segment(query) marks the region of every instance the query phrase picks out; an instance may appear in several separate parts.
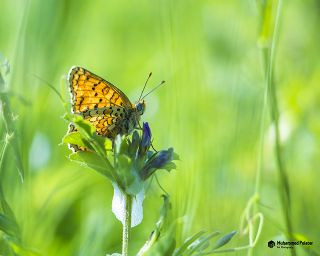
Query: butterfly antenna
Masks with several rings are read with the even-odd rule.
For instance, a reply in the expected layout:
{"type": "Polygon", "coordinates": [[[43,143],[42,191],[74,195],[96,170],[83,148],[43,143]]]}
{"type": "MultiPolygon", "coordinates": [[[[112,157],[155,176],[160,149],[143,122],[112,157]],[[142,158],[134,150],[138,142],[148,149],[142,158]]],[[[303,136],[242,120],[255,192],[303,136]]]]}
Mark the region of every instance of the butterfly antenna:
{"type": "Polygon", "coordinates": [[[144,85],[143,89],[141,93],[138,101],[140,101],[144,91],[146,87],[147,83],[150,78],[152,74],[152,72],[150,72],[148,77],[144,85]]]}
{"type": "Polygon", "coordinates": [[[159,84],[145,95],[140,99],[142,100],[143,99],[151,93],[157,89],[166,82],[163,80],[163,82],[162,80],[160,84],[159,84]]]}

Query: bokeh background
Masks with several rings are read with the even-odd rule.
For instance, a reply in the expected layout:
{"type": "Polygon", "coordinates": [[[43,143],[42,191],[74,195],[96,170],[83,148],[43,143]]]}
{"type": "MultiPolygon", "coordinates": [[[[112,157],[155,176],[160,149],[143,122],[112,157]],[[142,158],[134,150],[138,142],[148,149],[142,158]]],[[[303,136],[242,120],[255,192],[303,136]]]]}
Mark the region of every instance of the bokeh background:
{"type": "MultiPolygon", "coordinates": [[[[181,159],[177,164],[178,168],[170,173],[162,171],[157,174],[160,182],[170,195],[172,205],[171,220],[178,223],[175,237],[178,245],[199,230],[228,232],[239,229],[242,214],[252,196],[257,192],[261,200],[254,207],[254,213],[260,212],[265,217],[261,235],[252,251],[245,250],[231,253],[237,255],[266,255],[271,250],[266,246],[269,240],[284,240],[285,223],[279,197],[278,171],[274,154],[274,136],[268,108],[263,109],[266,84],[260,44],[262,18],[259,1],[212,1],[208,0],[190,1],[152,1],[18,0],[2,0],[0,20],[0,53],[10,61],[11,71],[6,78],[10,103],[17,132],[15,136],[21,147],[21,159],[26,172],[23,184],[17,170],[17,161],[12,150],[6,154],[1,167],[1,181],[4,194],[20,225],[24,245],[44,255],[103,255],[121,250],[121,225],[111,212],[113,190],[110,182],[97,173],[69,161],[70,150],[60,143],[69,126],[62,117],[65,112],[60,99],[44,81],[48,82],[68,99],[66,76],[71,66],[76,65],[84,67],[113,83],[123,90],[133,102],[137,100],[149,71],[154,72],[147,88],[151,88],[163,80],[167,80],[165,85],[147,97],[147,110],[142,119],[150,123],[156,148],[174,147],[181,159]]],[[[279,20],[274,67],[274,77],[280,108],[280,130],[292,199],[292,219],[294,232],[314,242],[313,250],[319,250],[319,234],[320,100],[320,50],[319,45],[320,3],[316,0],[282,2],[279,20]]],[[[154,181],[148,191],[144,204],[144,219],[141,225],[133,229],[130,250],[132,256],[144,244],[158,219],[162,192],[154,181]]],[[[248,245],[249,237],[238,232],[227,248],[248,245]]],[[[273,250],[274,255],[289,255],[291,250],[273,250]]],[[[0,244],[0,253],[8,253],[3,238],[0,244]]],[[[299,247],[298,252],[302,255],[310,254],[299,247]]],[[[1,120],[1,134],[4,135],[5,125],[1,120]]],[[[1,239],[5,235],[0,231],[1,239]]]]}

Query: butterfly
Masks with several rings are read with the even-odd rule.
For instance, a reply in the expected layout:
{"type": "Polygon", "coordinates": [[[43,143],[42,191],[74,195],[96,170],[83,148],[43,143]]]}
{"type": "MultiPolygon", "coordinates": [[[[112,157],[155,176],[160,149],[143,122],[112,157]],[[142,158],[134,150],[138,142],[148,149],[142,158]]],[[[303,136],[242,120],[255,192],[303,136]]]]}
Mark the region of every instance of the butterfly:
{"type": "MultiPolygon", "coordinates": [[[[68,81],[70,86],[70,90],[72,107],[72,113],[81,115],[84,119],[89,121],[96,129],[96,134],[107,137],[112,140],[119,134],[124,135],[129,134],[138,126],[140,118],[143,114],[146,106],[145,101],[141,97],[143,92],[142,92],[138,101],[134,105],[122,91],[111,83],[81,67],[72,67],[69,72],[68,77],[68,81]]],[[[75,145],[69,145],[75,151],[86,150],[75,145]]],[[[72,123],[69,126],[69,132],[77,131],[75,127],[72,123]]]]}

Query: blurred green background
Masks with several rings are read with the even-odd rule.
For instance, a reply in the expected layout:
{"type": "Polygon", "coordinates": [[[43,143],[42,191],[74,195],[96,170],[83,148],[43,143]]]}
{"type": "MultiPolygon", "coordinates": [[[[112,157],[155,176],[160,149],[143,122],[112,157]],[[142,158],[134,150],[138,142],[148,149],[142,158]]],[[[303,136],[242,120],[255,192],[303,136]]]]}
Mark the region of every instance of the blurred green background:
{"type": "MultiPolygon", "coordinates": [[[[60,91],[61,86],[67,91],[66,75],[72,65],[82,66],[113,83],[123,90],[133,102],[137,100],[149,71],[154,72],[149,84],[149,89],[165,79],[166,85],[147,97],[147,110],[142,119],[150,123],[156,148],[174,147],[181,159],[176,170],[170,173],[161,170],[158,175],[161,183],[171,196],[172,209],[171,220],[180,223],[176,231],[177,245],[194,233],[201,230],[228,232],[239,229],[241,216],[250,198],[257,191],[261,202],[255,206],[255,211],[263,213],[264,221],[261,235],[251,255],[265,255],[271,251],[267,246],[268,240],[283,240],[284,221],[279,199],[279,183],[273,145],[274,138],[268,110],[263,116],[264,93],[266,88],[261,50],[258,46],[262,16],[255,1],[213,1],[208,0],[190,1],[126,1],[2,0],[0,20],[0,52],[10,61],[11,71],[8,78],[10,102],[21,147],[21,156],[25,169],[25,182],[21,183],[12,151],[8,152],[2,166],[1,181],[6,198],[13,210],[21,227],[24,245],[44,255],[103,255],[121,250],[121,225],[111,212],[113,190],[109,181],[97,173],[69,161],[67,157],[70,152],[66,146],[60,144],[68,125],[63,119],[64,109],[57,95],[36,76],[40,77],[60,91]],[[261,169],[260,184],[256,189],[257,171],[261,169]]],[[[315,243],[312,249],[319,250],[319,229],[320,105],[320,50],[319,46],[320,2],[316,0],[298,1],[283,1],[280,14],[274,68],[280,113],[280,128],[292,199],[292,219],[294,232],[302,235],[315,243]]],[[[148,192],[144,204],[144,219],[141,225],[133,229],[130,250],[132,256],[144,244],[158,219],[162,193],[154,181],[148,192]]],[[[249,236],[238,233],[227,247],[240,247],[248,244],[249,236]]],[[[277,249],[271,255],[289,255],[291,251],[277,249]]],[[[4,243],[0,242],[0,252],[5,255],[4,243]]],[[[243,250],[232,254],[247,255],[249,251],[243,250]]],[[[298,251],[301,255],[308,255],[299,246],[298,251]]],[[[4,135],[5,125],[1,121],[1,130],[4,135]]]]}

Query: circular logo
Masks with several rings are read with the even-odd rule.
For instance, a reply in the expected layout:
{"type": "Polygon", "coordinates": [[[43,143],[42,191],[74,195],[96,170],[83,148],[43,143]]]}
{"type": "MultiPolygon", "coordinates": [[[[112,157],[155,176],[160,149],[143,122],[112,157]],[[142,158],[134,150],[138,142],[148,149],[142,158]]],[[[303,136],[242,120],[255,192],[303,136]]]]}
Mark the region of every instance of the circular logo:
{"type": "Polygon", "coordinates": [[[271,240],[268,242],[268,247],[271,248],[273,248],[275,246],[275,242],[271,240]]]}

